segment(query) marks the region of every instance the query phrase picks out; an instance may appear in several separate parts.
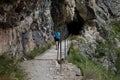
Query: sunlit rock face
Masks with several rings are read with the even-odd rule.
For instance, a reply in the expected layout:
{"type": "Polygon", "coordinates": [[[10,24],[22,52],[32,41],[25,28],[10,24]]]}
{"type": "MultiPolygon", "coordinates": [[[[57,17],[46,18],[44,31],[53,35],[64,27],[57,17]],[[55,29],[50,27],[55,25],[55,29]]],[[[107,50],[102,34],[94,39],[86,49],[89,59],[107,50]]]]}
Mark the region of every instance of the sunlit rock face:
{"type": "Polygon", "coordinates": [[[51,1],[49,0],[35,0],[31,1],[27,0],[18,0],[11,2],[2,0],[1,2],[0,0],[0,54],[5,53],[7,53],[13,56],[20,55],[18,54],[22,55],[27,52],[39,47],[43,46],[47,44],[53,40],[52,34],[53,28],[53,21],[51,17],[51,10],[50,12],[51,1]]]}

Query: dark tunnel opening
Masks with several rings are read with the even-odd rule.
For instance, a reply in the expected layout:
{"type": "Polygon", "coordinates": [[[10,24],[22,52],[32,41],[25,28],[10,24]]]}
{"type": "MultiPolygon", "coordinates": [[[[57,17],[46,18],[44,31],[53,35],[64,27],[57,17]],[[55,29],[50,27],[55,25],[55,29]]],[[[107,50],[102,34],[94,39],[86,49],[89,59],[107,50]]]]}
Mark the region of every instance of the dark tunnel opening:
{"type": "Polygon", "coordinates": [[[77,35],[81,34],[81,30],[83,30],[83,26],[85,22],[81,16],[79,15],[79,11],[75,9],[75,13],[74,20],[71,22],[67,24],[67,27],[69,35],[77,35]]]}
{"type": "Polygon", "coordinates": [[[67,27],[69,35],[71,34],[74,35],[79,35],[83,27],[83,24],[80,22],[72,21],[74,22],[72,22],[68,24],[67,23],[67,27]]]}

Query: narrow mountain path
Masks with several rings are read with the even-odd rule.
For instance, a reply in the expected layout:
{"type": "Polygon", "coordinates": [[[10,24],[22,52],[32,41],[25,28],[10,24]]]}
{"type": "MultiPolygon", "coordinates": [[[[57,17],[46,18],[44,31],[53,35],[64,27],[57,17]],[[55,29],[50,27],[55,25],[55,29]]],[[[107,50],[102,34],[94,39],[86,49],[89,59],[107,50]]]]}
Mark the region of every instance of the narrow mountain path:
{"type": "MultiPolygon", "coordinates": [[[[52,47],[41,55],[36,57],[34,57],[36,58],[32,60],[28,60],[21,63],[21,65],[24,70],[28,75],[28,79],[26,80],[81,80],[82,76],[80,76],[81,74],[80,70],[75,66],[73,64],[66,62],[68,61],[64,61],[63,65],[62,63],[62,70],[60,74],[60,66],[57,61],[56,58],[57,60],[57,53],[56,46],[52,46],[52,47]]],[[[62,58],[64,58],[65,48],[66,48],[64,44],[65,44],[65,41],[63,41],[62,44],[62,58]]]]}

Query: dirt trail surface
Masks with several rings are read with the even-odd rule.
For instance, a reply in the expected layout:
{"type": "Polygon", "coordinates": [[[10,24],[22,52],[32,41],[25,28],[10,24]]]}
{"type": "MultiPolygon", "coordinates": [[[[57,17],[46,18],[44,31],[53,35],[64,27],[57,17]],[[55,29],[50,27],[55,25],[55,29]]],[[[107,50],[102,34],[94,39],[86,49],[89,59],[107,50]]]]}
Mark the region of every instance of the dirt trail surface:
{"type": "MultiPolygon", "coordinates": [[[[31,60],[28,60],[21,63],[22,68],[23,68],[28,75],[28,79],[26,80],[81,80],[82,77],[81,74],[80,70],[75,66],[73,64],[66,62],[68,61],[64,61],[63,65],[62,63],[62,71],[60,74],[60,66],[57,61],[56,59],[57,57],[57,53],[56,46],[54,46],[41,55],[34,58],[36,59],[31,60]]],[[[62,53],[64,53],[65,46],[64,44],[65,44],[64,40],[62,43],[62,53]]],[[[64,58],[64,54],[62,55],[64,58]]]]}

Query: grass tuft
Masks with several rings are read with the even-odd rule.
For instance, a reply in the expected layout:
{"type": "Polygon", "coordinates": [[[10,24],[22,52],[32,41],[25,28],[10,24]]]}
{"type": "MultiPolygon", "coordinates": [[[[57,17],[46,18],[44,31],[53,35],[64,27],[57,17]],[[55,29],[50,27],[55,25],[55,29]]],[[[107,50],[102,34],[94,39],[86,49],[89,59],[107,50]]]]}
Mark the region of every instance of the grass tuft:
{"type": "Polygon", "coordinates": [[[19,64],[18,66],[18,61],[17,63],[14,59],[10,58],[12,59],[7,58],[5,55],[1,55],[3,56],[0,56],[0,80],[25,80],[25,73],[21,70],[19,64]]]}
{"type": "Polygon", "coordinates": [[[34,59],[34,57],[39,55],[46,51],[48,49],[53,45],[49,43],[48,45],[38,48],[36,48],[33,50],[27,53],[26,55],[28,59],[34,59]]]}
{"type": "Polygon", "coordinates": [[[120,22],[114,21],[112,23],[111,21],[111,25],[110,23],[112,29],[111,34],[113,37],[113,38],[117,38],[120,42],[120,22]]]}
{"type": "Polygon", "coordinates": [[[84,56],[76,49],[75,48],[73,43],[72,42],[70,49],[70,53],[68,57],[67,56],[68,61],[74,64],[82,70],[83,78],[83,80],[91,80],[89,79],[95,80],[120,80],[120,79],[116,79],[118,78],[116,76],[111,74],[111,73],[106,70],[106,68],[99,64],[96,64],[92,63],[92,61],[88,59],[84,56]]]}
{"type": "MultiPolygon", "coordinates": [[[[4,55],[3,55],[1,56],[0,57],[0,80],[26,80],[26,74],[21,68],[19,65],[19,62],[22,60],[16,60],[12,58],[8,57],[4,55]]],[[[45,46],[38,49],[35,49],[27,54],[27,56],[26,54],[27,58],[32,59],[36,56],[39,55],[51,47],[51,44],[49,44],[45,46]]]]}

